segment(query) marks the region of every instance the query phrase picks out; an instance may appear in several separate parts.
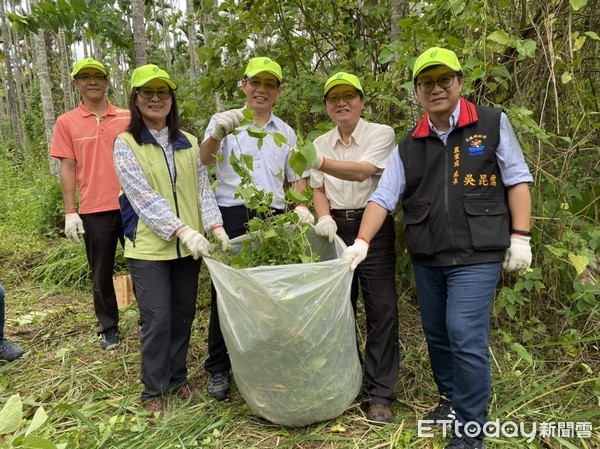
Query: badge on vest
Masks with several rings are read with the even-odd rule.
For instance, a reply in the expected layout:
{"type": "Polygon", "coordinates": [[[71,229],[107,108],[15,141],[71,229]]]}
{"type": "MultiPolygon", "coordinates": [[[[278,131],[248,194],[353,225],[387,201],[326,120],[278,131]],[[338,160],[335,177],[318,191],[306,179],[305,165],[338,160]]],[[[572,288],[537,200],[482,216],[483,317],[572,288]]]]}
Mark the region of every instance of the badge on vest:
{"type": "Polygon", "coordinates": [[[478,156],[483,155],[485,149],[484,140],[487,139],[487,135],[477,134],[464,139],[469,143],[469,156],[478,156]]]}

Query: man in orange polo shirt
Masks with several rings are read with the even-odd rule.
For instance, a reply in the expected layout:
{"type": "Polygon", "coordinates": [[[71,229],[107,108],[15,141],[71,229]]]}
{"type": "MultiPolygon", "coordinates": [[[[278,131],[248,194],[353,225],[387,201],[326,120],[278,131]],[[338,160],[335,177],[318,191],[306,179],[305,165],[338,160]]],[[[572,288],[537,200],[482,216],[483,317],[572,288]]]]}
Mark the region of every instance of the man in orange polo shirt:
{"type": "Polygon", "coordinates": [[[105,98],[109,83],[107,70],[101,63],[91,58],[85,58],[75,64],[71,74],[74,86],[81,94],[82,100],[78,107],[58,117],[50,155],[60,160],[60,177],[65,213],[65,235],[78,244],[80,233],[85,243],[87,258],[92,273],[94,310],[99,323],[98,333],[102,349],[109,350],[119,347],[118,311],[116,297],[112,280],[117,242],[123,243],[123,233],[118,198],[120,187],[113,163],[113,145],[115,138],[127,128],[130,118],[129,111],[114,106],[105,98]],[[79,194],[79,209],[76,205],[77,189],[79,194]]]}

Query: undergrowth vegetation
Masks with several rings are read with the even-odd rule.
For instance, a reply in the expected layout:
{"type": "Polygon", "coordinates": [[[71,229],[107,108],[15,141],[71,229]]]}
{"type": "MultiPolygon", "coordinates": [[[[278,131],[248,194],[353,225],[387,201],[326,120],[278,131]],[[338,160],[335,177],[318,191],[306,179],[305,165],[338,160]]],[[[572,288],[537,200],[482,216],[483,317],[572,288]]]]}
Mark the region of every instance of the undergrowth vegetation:
{"type": "MultiPolygon", "coordinates": [[[[503,107],[513,123],[532,173],[532,269],[522,276],[503,274],[491,312],[492,393],[488,418],[524,424],[527,430],[538,424],[535,438],[496,436],[487,441],[487,448],[591,449],[600,447],[600,289],[599,285],[600,209],[600,50],[598,0],[559,0],[547,2],[468,1],[393,2],[416,6],[395,20],[390,17],[390,2],[304,0],[300,2],[202,2],[197,12],[203,16],[204,43],[198,55],[206,71],[189,81],[185,51],[173,61],[172,74],[181,82],[177,93],[184,127],[200,137],[217,104],[225,109],[242,106],[238,82],[248,56],[247,41],[256,44],[252,51],[283,63],[286,86],[274,112],[302,135],[311,138],[332,127],[324,112],[321,86],[328,75],[342,69],[360,75],[367,97],[364,118],[392,126],[400,138],[413,126],[422,112],[411,95],[408,69],[417,53],[429,46],[446,46],[460,53],[465,73],[464,96],[479,104],[503,107]],[[271,39],[283,31],[287,39],[271,39]]],[[[11,141],[0,145],[0,278],[7,291],[7,335],[28,351],[16,362],[0,364],[0,446],[11,447],[110,449],[207,448],[415,448],[440,449],[447,440],[437,430],[433,438],[418,437],[417,421],[437,403],[409,263],[399,225],[397,273],[402,355],[394,423],[381,428],[368,424],[359,398],[340,418],[296,430],[277,426],[253,416],[236,390],[228,401],[217,403],[204,394],[189,404],[171,400],[165,420],[144,413],[140,403],[138,314],[134,306],[121,314],[122,346],[115,352],[102,352],[96,339],[89,278],[83,246],[68,242],[62,234],[63,215],[59,182],[49,174],[41,114],[29,106],[26,126],[27,152],[11,141]]],[[[207,270],[203,266],[189,358],[190,381],[204,392],[207,379],[202,367],[206,357],[210,294],[207,270]]],[[[58,2],[58,6],[39,9],[42,20],[74,2],[58,2]]],[[[154,63],[164,65],[163,52],[153,48],[154,63]]],[[[81,8],[97,20],[103,15],[93,8],[81,8]]],[[[111,36],[100,36],[110,52],[111,36]]],[[[126,270],[120,255],[118,271],[126,270]]],[[[160,32],[148,38],[163,39],[160,32]]]]}

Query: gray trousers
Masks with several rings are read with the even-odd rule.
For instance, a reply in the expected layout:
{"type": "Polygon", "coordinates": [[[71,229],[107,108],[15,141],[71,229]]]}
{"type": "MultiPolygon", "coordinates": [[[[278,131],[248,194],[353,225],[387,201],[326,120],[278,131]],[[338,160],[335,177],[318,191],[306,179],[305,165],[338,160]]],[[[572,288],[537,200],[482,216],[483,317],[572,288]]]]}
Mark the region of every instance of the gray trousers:
{"type": "Polygon", "coordinates": [[[195,315],[199,272],[202,260],[195,260],[191,257],[185,258],[162,261],[127,259],[135,289],[140,316],[141,328],[140,338],[141,342],[141,379],[144,386],[141,398],[145,401],[185,384],[187,380],[187,355],[189,347],[191,328],[195,315]]]}

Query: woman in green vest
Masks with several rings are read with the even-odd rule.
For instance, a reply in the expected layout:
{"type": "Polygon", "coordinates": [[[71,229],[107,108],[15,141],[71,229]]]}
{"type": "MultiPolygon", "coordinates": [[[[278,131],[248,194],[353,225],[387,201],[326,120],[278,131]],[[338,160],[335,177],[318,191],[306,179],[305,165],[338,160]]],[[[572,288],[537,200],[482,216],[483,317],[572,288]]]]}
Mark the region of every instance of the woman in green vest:
{"type": "Polygon", "coordinates": [[[135,288],[141,323],[141,378],[144,388],[141,396],[146,411],[164,413],[167,395],[173,394],[185,400],[190,399],[196,391],[188,384],[186,362],[192,324],[194,317],[201,257],[209,254],[209,243],[204,236],[204,229],[210,229],[226,250],[229,239],[222,226],[222,219],[212,191],[205,166],[200,163],[197,138],[179,129],[179,118],[174,91],[177,87],[167,72],[153,64],[137,67],[132,74],[130,99],[131,121],[127,130],[116,139],[114,156],[115,168],[121,184],[120,204],[125,236],[125,255],[135,288]]]}

